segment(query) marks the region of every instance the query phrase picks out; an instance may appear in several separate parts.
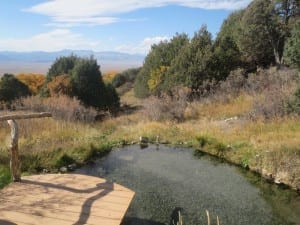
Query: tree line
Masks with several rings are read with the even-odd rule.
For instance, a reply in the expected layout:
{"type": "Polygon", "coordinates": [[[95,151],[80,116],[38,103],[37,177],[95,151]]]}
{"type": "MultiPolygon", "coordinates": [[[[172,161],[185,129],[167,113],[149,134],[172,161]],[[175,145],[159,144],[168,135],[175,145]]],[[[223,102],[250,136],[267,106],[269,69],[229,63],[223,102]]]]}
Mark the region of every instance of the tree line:
{"type": "Polygon", "coordinates": [[[50,97],[64,95],[77,98],[84,105],[88,107],[93,107],[99,110],[116,110],[119,106],[119,97],[114,87],[110,83],[106,84],[103,81],[99,66],[96,59],[91,56],[90,58],[82,58],[74,55],[58,57],[50,67],[46,77],[44,76],[31,74],[27,75],[23,74],[16,76],[12,74],[4,74],[0,81],[0,102],[3,102],[8,105],[18,98],[26,96],[38,94],[43,97],[50,97]]]}
{"type": "Polygon", "coordinates": [[[164,41],[152,46],[144,61],[142,68],[130,69],[116,75],[113,79],[111,84],[103,81],[99,66],[94,58],[81,58],[74,55],[57,58],[49,69],[46,78],[36,75],[25,76],[21,75],[16,77],[11,74],[5,74],[0,81],[0,102],[9,103],[22,96],[39,94],[45,97],[61,95],[65,95],[79,99],[86,106],[91,106],[100,110],[112,110],[119,107],[119,98],[115,89],[122,85],[134,82],[134,91],[136,96],[142,98],[152,95],[158,96],[164,93],[172,93],[174,87],[182,86],[187,87],[195,93],[199,95],[208,91],[212,87],[211,83],[217,83],[226,79],[232,71],[238,68],[244,69],[248,73],[253,72],[260,67],[264,68],[273,65],[281,66],[286,65],[300,68],[300,0],[253,0],[247,8],[232,13],[223,23],[219,33],[214,39],[204,24],[190,39],[186,33],[176,34],[168,41],[164,41]]]}
{"type": "Polygon", "coordinates": [[[285,65],[295,66],[300,68],[300,36],[300,14],[299,12],[300,0],[253,0],[247,8],[234,12],[224,21],[220,31],[214,40],[211,34],[205,25],[190,39],[187,34],[176,34],[172,39],[153,45],[149,53],[145,59],[144,64],[135,81],[134,91],[136,96],[142,98],[152,95],[171,92],[174,87],[179,86],[187,87],[197,93],[201,93],[210,86],[204,85],[209,82],[218,82],[226,79],[230,72],[238,68],[242,68],[249,72],[253,72],[259,67],[268,67],[272,65],[280,66],[285,65]]]}

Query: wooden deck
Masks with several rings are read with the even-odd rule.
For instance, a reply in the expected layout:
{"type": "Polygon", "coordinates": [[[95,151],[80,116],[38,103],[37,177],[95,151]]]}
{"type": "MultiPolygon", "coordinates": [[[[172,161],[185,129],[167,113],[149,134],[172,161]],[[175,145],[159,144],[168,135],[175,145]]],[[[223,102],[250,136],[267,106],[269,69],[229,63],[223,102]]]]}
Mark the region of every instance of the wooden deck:
{"type": "Polygon", "coordinates": [[[0,224],[3,225],[68,225],[119,225],[134,195],[134,192],[122,186],[115,183],[110,183],[103,179],[95,177],[75,174],[48,174],[46,175],[39,175],[22,177],[22,182],[13,183],[1,190],[0,191],[0,224]]]}

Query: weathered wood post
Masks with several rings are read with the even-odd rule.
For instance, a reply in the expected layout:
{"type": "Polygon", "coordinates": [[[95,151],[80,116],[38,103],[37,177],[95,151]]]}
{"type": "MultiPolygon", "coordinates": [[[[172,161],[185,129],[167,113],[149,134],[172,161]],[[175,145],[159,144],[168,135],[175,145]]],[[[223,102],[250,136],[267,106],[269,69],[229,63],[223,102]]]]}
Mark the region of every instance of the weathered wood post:
{"type": "Polygon", "coordinates": [[[12,175],[13,181],[16,182],[20,181],[21,179],[20,163],[18,149],[18,125],[15,120],[7,120],[8,123],[11,129],[11,146],[10,144],[11,150],[11,154],[10,167],[12,175]]]}
{"type": "Polygon", "coordinates": [[[50,117],[53,115],[50,113],[45,112],[43,113],[36,113],[26,114],[12,115],[0,116],[0,121],[8,120],[7,121],[11,129],[11,146],[10,144],[11,151],[10,170],[11,168],[12,177],[14,182],[18,182],[21,181],[21,177],[20,162],[18,150],[18,137],[19,131],[17,122],[14,120],[19,119],[28,119],[35,118],[50,117]]]}

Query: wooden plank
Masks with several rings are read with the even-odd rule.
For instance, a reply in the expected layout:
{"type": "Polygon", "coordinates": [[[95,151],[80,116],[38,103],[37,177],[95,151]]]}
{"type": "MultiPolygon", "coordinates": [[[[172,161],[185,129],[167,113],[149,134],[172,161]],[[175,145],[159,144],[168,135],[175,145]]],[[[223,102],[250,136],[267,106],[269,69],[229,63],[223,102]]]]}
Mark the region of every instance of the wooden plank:
{"type": "Polygon", "coordinates": [[[48,112],[43,112],[39,113],[35,113],[25,114],[20,114],[10,115],[0,116],[0,121],[11,120],[24,119],[39,118],[48,117],[52,117],[52,114],[48,112]]]}
{"type": "Polygon", "coordinates": [[[76,174],[49,174],[47,175],[39,175],[24,177],[23,181],[19,183],[14,183],[0,191],[0,224],[15,225],[13,224],[34,225],[43,224],[47,225],[58,224],[63,225],[67,224],[80,225],[86,224],[93,225],[115,225],[120,224],[123,217],[135,193],[122,186],[115,183],[110,183],[103,179],[95,177],[76,174]]]}

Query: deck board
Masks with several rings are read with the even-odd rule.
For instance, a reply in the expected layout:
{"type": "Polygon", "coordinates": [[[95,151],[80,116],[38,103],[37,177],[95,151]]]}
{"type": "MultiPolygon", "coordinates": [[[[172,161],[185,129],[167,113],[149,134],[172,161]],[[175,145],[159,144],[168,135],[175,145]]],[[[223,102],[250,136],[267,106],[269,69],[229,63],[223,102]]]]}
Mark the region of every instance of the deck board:
{"type": "Polygon", "coordinates": [[[134,195],[133,191],[118,184],[108,182],[102,178],[76,174],[49,174],[45,175],[41,175],[27,176],[22,178],[22,182],[18,183],[13,183],[1,190],[0,191],[0,225],[13,225],[17,224],[26,225],[84,225],[119,225],[134,195]]]}

